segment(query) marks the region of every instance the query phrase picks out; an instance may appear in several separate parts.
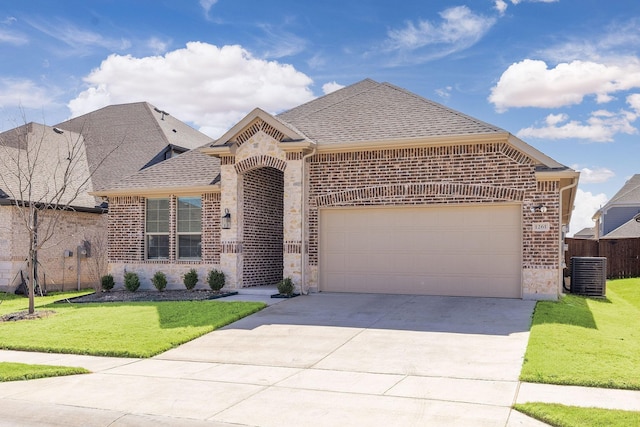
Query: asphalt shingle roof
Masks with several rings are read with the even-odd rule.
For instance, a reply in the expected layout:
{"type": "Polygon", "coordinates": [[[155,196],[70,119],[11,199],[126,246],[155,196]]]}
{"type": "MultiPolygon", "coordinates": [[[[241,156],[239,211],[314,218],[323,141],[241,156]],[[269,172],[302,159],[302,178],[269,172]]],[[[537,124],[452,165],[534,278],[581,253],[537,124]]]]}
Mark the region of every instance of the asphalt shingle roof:
{"type": "Polygon", "coordinates": [[[143,189],[152,188],[156,189],[167,188],[201,186],[211,185],[219,182],[220,168],[220,159],[202,153],[198,148],[182,154],[142,170],[110,186],[109,190],[128,189],[143,189]]]}
{"type": "Polygon", "coordinates": [[[293,126],[319,145],[366,141],[475,134],[498,133],[507,132],[502,129],[466,115],[402,89],[388,83],[380,83],[367,79],[358,83],[279,114],[277,118],[293,126]]]}
{"type": "Polygon", "coordinates": [[[606,235],[601,238],[603,239],[611,239],[632,238],[636,238],[640,237],[640,223],[633,218],[606,235]]]}
{"type": "Polygon", "coordinates": [[[193,149],[212,142],[212,139],[175,118],[171,115],[163,114],[163,112],[147,102],[112,105],[56,125],[57,128],[82,134],[86,141],[89,164],[93,167],[100,165],[96,170],[93,178],[95,190],[111,187],[113,183],[143,168],[154,156],[162,151],[170,144],[187,149],[193,149]]]}
{"type": "Polygon", "coordinates": [[[620,204],[640,204],[640,174],[634,174],[624,185],[611,199],[602,209],[605,209],[613,205],[620,204]]]}
{"type": "Polygon", "coordinates": [[[87,161],[86,150],[82,136],[72,132],[61,132],[52,127],[35,123],[28,124],[0,133],[0,195],[4,194],[12,200],[78,206],[94,208],[96,199],[86,193],[93,190],[92,182],[89,176],[89,165],[87,161]],[[65,183],[66,190],[62,193],[58,193],[65,183]]]}

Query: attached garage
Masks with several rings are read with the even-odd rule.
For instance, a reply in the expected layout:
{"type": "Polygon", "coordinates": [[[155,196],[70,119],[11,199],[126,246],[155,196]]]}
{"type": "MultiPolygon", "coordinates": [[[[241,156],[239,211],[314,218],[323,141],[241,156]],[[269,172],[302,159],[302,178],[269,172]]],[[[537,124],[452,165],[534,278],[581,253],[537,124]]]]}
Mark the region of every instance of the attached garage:
{"type": "Polygon", "coordinates": [[[320,210],[320,291],[333,292],[368,292],[383,293],[521,298],[522,206],[517,204],[421,207],[396,207],[330,208],[320,210]]]}

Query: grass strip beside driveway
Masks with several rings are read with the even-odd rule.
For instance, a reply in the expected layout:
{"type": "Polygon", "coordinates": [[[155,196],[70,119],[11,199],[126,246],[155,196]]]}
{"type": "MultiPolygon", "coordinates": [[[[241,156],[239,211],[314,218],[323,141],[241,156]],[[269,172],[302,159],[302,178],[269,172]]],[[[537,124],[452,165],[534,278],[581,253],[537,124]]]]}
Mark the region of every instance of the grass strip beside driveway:
{"type": "Polygon", "coordinates": [[[39,319],[0,323],[0,348],[4,349],[124,357],[150,357],[170,349],[260,310],[267,305],[253,302],[190,301],[177,302],[151,302],[84,304],[51,304],[38,307],[42,310],[55,310],[55,314],[39,319]]]}
{"type": "Polygon", "coordinates": [[[623,427],[636,426],[640,425],[640,412],[594,408],[588,408],[546,403],[530,402],[532,403],[518,404],[514,406],[515,409],[525,414],[552,426],[561,427],[623,427]]]}
{"type": "Polygon", "coordinates": [[[75,367],[54,366],[25,364],[21,363],[5,362],[0,362],[0,382],[24,380],[60,376],[80,374],[88,373],[91,372],[83,368],[75,367]]]}
{"type": "Polygon", "coordinates": [[[531,331],[520,380],[528,382],[640,390],[640,278],[614,280],[607,282],[607,299],[586,298],[574,295],[567,295],[557,302],[543,301],[537,303],[533,318],[531,331]]]}

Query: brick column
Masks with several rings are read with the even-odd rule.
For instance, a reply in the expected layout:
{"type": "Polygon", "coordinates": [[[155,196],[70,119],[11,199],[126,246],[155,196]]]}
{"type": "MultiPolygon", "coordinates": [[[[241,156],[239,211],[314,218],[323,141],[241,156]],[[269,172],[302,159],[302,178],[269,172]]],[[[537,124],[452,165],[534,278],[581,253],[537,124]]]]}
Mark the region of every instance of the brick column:
{"type": "Polygon", "coordinates": [[[239,239],[242,234],[240,227],[241,223],[239,216],[241,209],[241,200],[242,194],[241,183],[239,183],[239,177],[234,167],[235,158],[232,156],[223,156],[221,159],[221,185],[220,208],[220,216],[224,215],[227,209],[231,215],[231,229],[220,229],[220,266],[226,277],[226,287],[233,289],[239,288],[242,282],[242,243],[239,239]]]}
{"type": "Polygon", "coordinates": [[[302,152],[298,153],[287,153],[287,166],[284,172],[284,186],[283,239],[284,252],[283,255],[283,277],[290,277],[299,288],[302,284],[302,256],[301,252],[302,240],[302,218],[303,214],[302,193],[302,152]]]}

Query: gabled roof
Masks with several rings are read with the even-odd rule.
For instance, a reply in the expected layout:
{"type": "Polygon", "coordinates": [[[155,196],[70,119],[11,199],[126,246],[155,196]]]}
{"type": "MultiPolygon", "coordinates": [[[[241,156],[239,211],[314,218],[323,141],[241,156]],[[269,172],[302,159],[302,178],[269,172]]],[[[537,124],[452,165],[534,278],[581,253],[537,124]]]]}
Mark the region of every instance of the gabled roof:
{"type": "Polygon", "coordinates": [[[574,232],[573,238],[587,239],[591,239],[595,238],[595,231],[596,233],[595,227],[586,227],[579,231],[575,233],[574,232]]]}
{"type": "Polygon", "coordinates": [[[162,194],[169,193],[178,194],[181,190],[206,192],[215,190],[220,179],[220,159],[202,153],[201,149],[194,149],[135,173],[117,182],[104,191],[94,191],[93,195],[125,195],[157,193],[162,194]]]}
{"type": "Polygon", "coordinates": [[[86,193],[94,188],[89,175],[89,165],[86,154],[86,147],[82,135],[72,132],[62,131],[57,128],[35,123],[30,123],[0,133],[0,199],[60,205],[70,204],[76,207],[95,207],[95,199],[86,193]],[[64,193],[57,193],[63,186],[67,187],[64,193]]]}
{"type": "Polygon", "coordinates": [[[146,102],[112,105],[58,124],[57,128],[82,134],[86,140],[89,163],[93,166],[105,159],[93,176],[95,189],[110,187],[112,183],[141,169],[169,145],[192,149],[213,141],[212,139],[187,125],[166,112],[161,110],[146,102]]]}
{"type": "MultiPolygon", "coordinates": [[[[275,116],[257,108],[252,111],[215,142],[202,147],[202,153],[217,156],[234,153],[235,149],[254,134],[261,131],[273,136],[284,151],[317,148],[318,152],[335,150],[370,149],[402,146],[458,144],[462,141],[472,143],[483,141],[502,142],[510,145],[532,160],[536,167],[536,176],[546,179],[560,179],[563,186],[572,183],[577,183],[578,173],[552,159],[501,128],[491,125],[387,83],[378,83],[368,78],[360,82],[311,101],[275,116]]],[[[164,186],[169,182],[189,184],[180,173],[177,167],[178,163],[168,161],[153,167],[159,177],[154,179],[143,171],[97,194],[120,194],[127,189],[141,189],[152,190],[155,185],[164,186]],[[159,178],[164,173],[164,179],[159,178]]],[[[563,218],[569,218],[575,195],[575,189],[564,199],[563,218]]],[[[193,185],[202,185],[205,181],[193,181],[193,185]]],[[[213,178],[212,174],[207,174],[207,179],[213,178]]]]}
{"type": "Polygon", "coordinates": [[[600,238],[605,239],[609,239],[632,238],[640,238],[640,222],[636,221],[635,217],[634,217],[614,230],[600,238]]]}
{"type": "Polygon", "coordinates": [[[367,79],[277,115],[276,117],[298,129],[319,146],[329,144],[365,141],[393,140],[445,136],[508,133],[504,130],[387,83],[380,83],[367,79]]]}
{"type": "Polygon", "coordinates": [[[614,206],[640,206],[640,174],[635,174],[628,180],[626,182],[623,186],[608,202],[595,213],[593,219],[599,218],[602,213],[614,206]]]}

